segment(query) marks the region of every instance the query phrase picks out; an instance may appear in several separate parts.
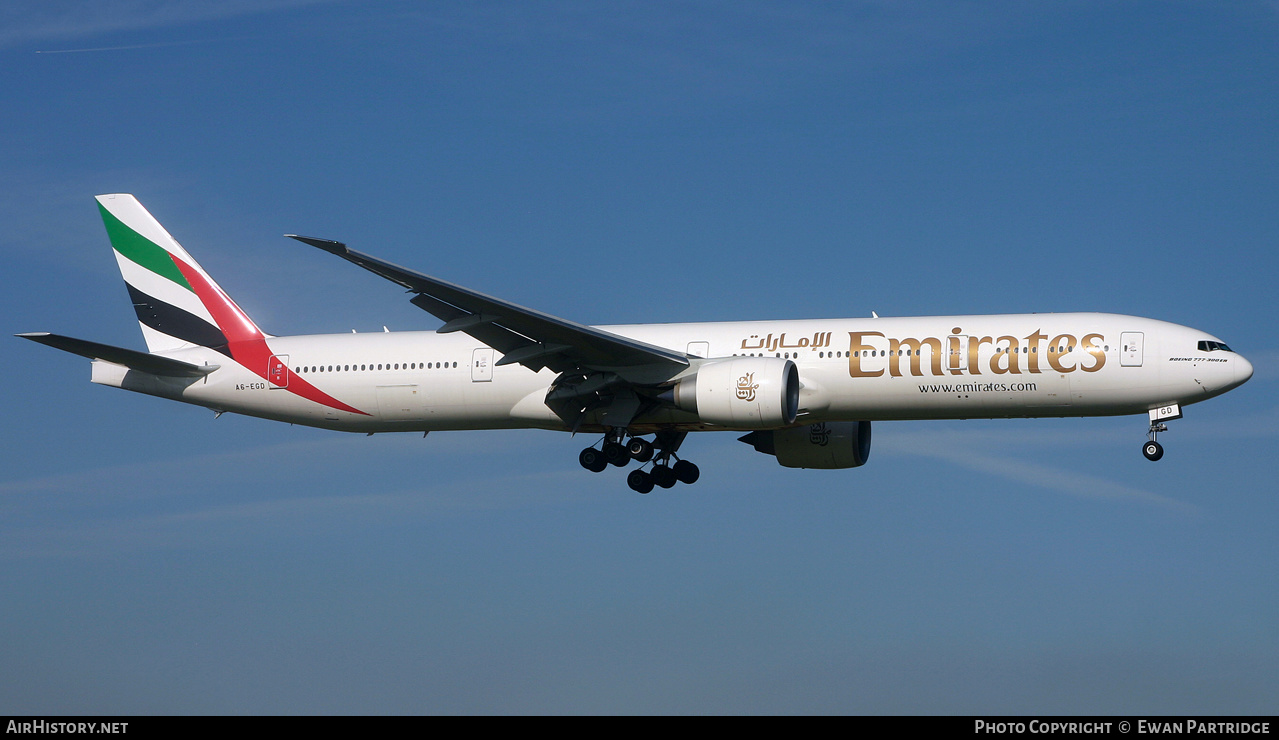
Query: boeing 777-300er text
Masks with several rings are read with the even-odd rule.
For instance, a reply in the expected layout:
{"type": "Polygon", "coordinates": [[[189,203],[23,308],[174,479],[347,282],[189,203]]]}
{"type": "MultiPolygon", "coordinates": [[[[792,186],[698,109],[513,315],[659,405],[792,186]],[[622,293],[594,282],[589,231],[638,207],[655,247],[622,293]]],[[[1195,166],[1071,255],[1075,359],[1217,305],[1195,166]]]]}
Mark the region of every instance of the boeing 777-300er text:
{"type": "Polygon", "coordinates": [[[1195,329],[1151,319],[1100,313],[1078,313],[587,326],[488,296],[387,262],[324,239],[288,235],[374,272],[415,294],[410,302],[444,322],[437,330],[274,337],[263,332],[131,194],[96,197],[148,348],[143,352],[42,332],[18,336],[92,359],[92,382],[235,413],[335,430],[364,433],[515,428],[533,428],[603,435],[598,444],[581,451],[578,461],[591,472],[638,462],[626,482],[639,493],[698,479],[698,467],[675,454],[689,431],[746,431],[740,439],[792,468],[852,468],[867,462],[875,420],[907,420],[1148,414],[1149,426],[1143,453],[1153,461],[1164,454],[1156,436],[1189,405],[1232,390],[1252,377],[1252,364],[1215,337],[1195,329]]]}

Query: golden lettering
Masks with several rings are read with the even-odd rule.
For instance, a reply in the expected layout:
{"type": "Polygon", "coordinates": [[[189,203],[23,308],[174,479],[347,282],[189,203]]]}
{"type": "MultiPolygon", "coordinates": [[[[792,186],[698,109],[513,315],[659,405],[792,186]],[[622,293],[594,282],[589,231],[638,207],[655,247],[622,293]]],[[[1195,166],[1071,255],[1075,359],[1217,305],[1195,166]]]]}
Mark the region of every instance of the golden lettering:
{"type": "Polygon", "coordinates": [[[850,338],[850,347],[848,355],[850,377],[873,377],[882,375],[885,370],[881,369],[871,372],[861,370],[861,361],[862,351],[875,349],[870,345],[863,343],[863,339],[870,336],[885,337],[884,333],[876,332],[849,332],[850,338]]]}
{"type": "MultiPolygon", "coordinates": [[[[863,368],[867,357],[887,357],[887,372],[890,377],[902,377],[906,372],[901,357],[908,357],[910,376],[982,375],[981,353],[983,345],[992,345],[986,371],[995,374],[1040,374],[1051,370],[1062,374],[1080,371],[1092,373],[1101,370],[1107,362],[1103,333],[1088,334],[1077,340],[1076,335],[1067,333],[1056,334],[1048,343],[1048,336],[1038,329],[1023,338],[1007,335],[997,337],[963,335],[961,327],[955,327],[956,334],[945,337],[896,338],[877,331],[849,332],[848,364],[850,377],[877,377],[885,375],[884,362],[875,370],[863,368]],[[872,338],[886,339],[887,350],[869,344],[872,338]],[[1071,356],[1076,345],[1084,353],[1083,360],[1071,356]],[[930,352],[926,372],[922,353],[926,349],[930,352]],[[1046,367],[1041,366],[1041,353],[1046,367]]],[[[810,337],[799,338],[794,345],[787,342],[785,334],[752,335],[741,341],[741,349],[807,348],[812,349],[830,345],[832,333],[818,332],[810,337]]]]}
{"type": "Polygon", "coordinates": [[[901,377],[900,362],[899,358],[902,347],[910,357],[910,371],[913,376],[923,376],[921,365],[921,347],[926,344],[930,350],[930,362],[933,375],[942,375],[942,353],[940,340],[935,338],[926,338],[922,340],[911,338],[900,339],[889,339],[889,350],[890,358],[889,371],[892,376],[901,377]]]}
{"type": "Polygon", "coordinates": [[[1076,337],[1070,334],[1062,334],[1053,338],[1051,344],[1048,356],[1049,365],[1055,370],[1061,373],[1068,373],[1078,369],[1073,365],[1068,367],[1063,364],[1065,357],[1065,352],[1061,351],[1066,347],[1075,345],[1076,337]]]}
{"type": "Polygon", "coordinates": [[[1079,366],[1085,372],[1095,372],[1101,369],[1107,360],[1102,347],[1090,340],[1097,339],[1104,339],[1103,335],[1099,334],[1089,334],[1084,336],[1081,342],[1081,348],[1083,348],[1096,360],[1095,364],[1089,367],[1079,366]]]}
{"type": "Polygon", "coordinates": [[[1041,333],[1037,328],[1034,333],[1025,337],[1026,343],[1026,349],[1031,353],[1027,359],[1027,372],[1036,374],[1040,373],[1038,347],[1040,341],[1047,339],[1047,336],[1041,333]]]}
{"type": "Polygon", "coordinates": [[[996,374],[1005,374],[1009,373],[1018,374],[1022,373],[1018,364],[1019,354],[1013,350],[1020,348],[1017,338],[1010,336],[1000,336],[996,342],[1009,341],[1008,347],[1002,352],[996,351],[992,356],[989,363],[991,371],[996,374]],[[1000,359],[1007,359],[1007,367],[1000,367],[1000,359]]]}
{"type": "Polygon", "coordinates": [[[970,336],[968,346],[968,369],[970,374],[977,375],[981,374],[979,367],[979,358],[980,348],[982,344],[989,344],[993,342],[992,337],[982,337],[970,336]]]}

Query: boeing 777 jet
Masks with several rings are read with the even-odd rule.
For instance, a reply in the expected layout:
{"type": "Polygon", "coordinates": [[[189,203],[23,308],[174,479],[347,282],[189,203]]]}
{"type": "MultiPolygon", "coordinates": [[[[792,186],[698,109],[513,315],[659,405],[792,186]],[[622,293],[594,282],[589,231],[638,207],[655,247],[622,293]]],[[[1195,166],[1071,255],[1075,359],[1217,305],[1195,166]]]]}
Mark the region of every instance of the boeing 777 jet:
{"type": "Polygon", "coordinates": [[[276,336],[264,333],[131,194],[98,195],[99,209],[147,345],[146,353],[45,332],[18,336],[92,359],[92,382],[229,412],[347,432],[391,432],[531,428],[600,435],[597,443],[580,451],[579,464],[593,472],[636,464],[626,482],[640,493],[698,480],[699,468],[676,455],[688,432],[746,431],[739,439],[790,468],[853,468],[868,461],[872,421],[1145,414],[1149,423],[1143,454],[1152,461],[1164,455],[1156,436],[1189,405],[1232,390],[1252,377],[1252,365],[1214,335],[1164,321],[1103,313],[992,315],[588,326],[517,305],[363,254],[335,241],[292,235],[294,239],[347,260],[410,291],[412,303],[444,323],[433,331],[276,336]]]}

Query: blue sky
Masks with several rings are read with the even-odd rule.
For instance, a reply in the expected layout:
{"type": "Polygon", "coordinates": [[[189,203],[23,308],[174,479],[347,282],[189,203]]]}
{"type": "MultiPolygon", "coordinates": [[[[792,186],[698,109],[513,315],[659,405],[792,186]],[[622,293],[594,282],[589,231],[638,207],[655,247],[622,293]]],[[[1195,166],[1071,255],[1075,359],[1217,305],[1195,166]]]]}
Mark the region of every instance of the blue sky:
{"type": "Polygon", "coordinates": [[[2,355],[6,439],[0,461],[0,710],[18,713],[744,713],[1275,713],[1279,686],[1279,545],[1274,534],[1279,343],[1274,339],[1279,210],[1279,4],[1254,3],[529,3],[153,2],[13,2],[0,11],[1,314],[10,333],[43,329],[136,348],[143,346],[91,196],[132,191],[267,331],[279,334],[436,327],[391,284],[280,236],[312,233],[565,318],[592,323],[1091,310],[1153,316],[1219,335],[1258,367],[1252,382],[1173,421],[1160,464],[1140,457],[1144,418],[877,423],[870,464],[851,471],[787,471],[726,435],[696,435],[683,449],[703,470],[697,485],[639,497],[616,474],[589,475],[575,461],[584,440],[536,431],[350,436],[225,415],[90,385],[85,361],[11,338],[2,355]]]}

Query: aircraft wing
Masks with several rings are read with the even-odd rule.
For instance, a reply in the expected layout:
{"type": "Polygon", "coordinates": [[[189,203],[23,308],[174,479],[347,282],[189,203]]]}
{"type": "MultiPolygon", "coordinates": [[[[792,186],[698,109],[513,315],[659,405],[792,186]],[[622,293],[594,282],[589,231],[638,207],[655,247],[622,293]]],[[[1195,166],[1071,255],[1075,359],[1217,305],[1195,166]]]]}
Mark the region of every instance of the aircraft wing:
{"type": "Polygon", "coordinates": [[[443,333],[461,331],[504,354],[496,365],[521,364],[535,371],[546,367],[560,373],[579,368],[599,370],[622,370],[641,367],[667,369],[673,374],[690,364],[683,354],[563,319],[474,291],[391,263],[351,249],[339,242],[290,234],[286,236],[336,255],[402,286],[416,294],[411,303],[445,322],[437,331],[443,333]]]}

